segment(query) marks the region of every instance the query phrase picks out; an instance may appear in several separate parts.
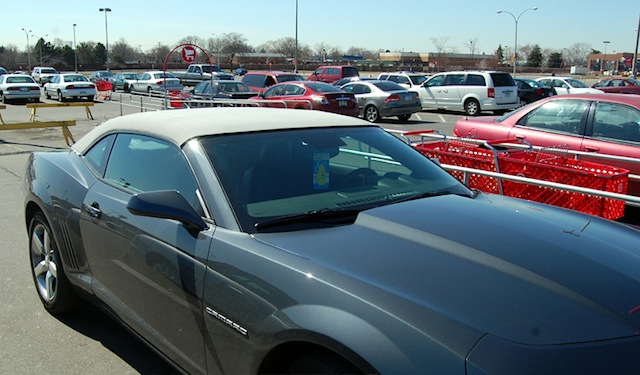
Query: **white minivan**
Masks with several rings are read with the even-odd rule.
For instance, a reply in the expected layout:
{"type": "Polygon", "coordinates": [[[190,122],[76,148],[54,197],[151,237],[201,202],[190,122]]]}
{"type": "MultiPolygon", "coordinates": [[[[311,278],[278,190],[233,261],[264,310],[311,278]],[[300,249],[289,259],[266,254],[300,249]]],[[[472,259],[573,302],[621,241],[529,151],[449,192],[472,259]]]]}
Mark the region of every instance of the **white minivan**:
{"type": "Polygon", "coordinates": [[[467,115],[474,116],[478,115],[483,111],[492,111],[496,113],[503,113],[518,107],[519,99],[516,85],[510,74],[504,72],[490,71],[454,71],[435,74],[422,84],[420,90],[427,90],[421,93],[422,103],[422,109],[434,109],[463,110],[467,115]]]}

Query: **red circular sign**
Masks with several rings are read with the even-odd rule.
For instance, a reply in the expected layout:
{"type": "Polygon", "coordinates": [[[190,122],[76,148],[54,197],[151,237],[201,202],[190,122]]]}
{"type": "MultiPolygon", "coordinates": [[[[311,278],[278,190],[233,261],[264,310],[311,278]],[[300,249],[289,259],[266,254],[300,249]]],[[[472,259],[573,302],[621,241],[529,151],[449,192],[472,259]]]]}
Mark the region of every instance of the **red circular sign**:
{"type": "Polygon", "coordinates": [[[187,45],[189,46],[184,46],[181,52],[182,58],[184,62],[189,63],[193,63],[196,59],[197,55],[196,50],[193,46],[187,45]]]}

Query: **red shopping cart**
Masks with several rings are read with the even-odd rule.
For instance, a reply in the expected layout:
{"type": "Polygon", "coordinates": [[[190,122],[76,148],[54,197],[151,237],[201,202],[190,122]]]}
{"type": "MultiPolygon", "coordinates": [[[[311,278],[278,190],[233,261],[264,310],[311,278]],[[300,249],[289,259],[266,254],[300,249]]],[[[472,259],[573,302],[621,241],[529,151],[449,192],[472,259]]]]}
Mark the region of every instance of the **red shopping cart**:
{"type": "MultiPolygon", "coordinates": [[[[607,165],[583,161],[568,157],[567,146],[555,146],[538,150],[515,148],[508,149],[504,144],[514,143],[515,139],[491,141],[480,144],[473,140],[457,139],[449,139],[445,136],[440,140],[428,142],[424,138],[413,147],[430,158],[438,159],[441,163],[489,171],[586,188],[622,194],[626,194],[628,185],[628,170],[607,165]]],[[[528,184],[475,174],[470,174],[465,182],[463,172],[449,172],[472,188],[491,193],[497,193],[571,209],[611,219],[617,219],[624,216],[624,201],[554,188],[528,184]]],[[[407,136],[433,132],[426,130],[403,133],[407,136]]]]}

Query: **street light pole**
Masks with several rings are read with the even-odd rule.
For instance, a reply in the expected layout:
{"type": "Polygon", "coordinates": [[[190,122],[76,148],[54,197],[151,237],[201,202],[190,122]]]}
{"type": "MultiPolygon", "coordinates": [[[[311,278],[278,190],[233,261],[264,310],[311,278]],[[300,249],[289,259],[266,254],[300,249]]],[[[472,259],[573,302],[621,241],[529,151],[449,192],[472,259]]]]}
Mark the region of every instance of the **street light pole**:
{"type": "Polygon", "coordinates": [[[604,45],[604,51],[603,60],[601,66],[601,74],[604,75],[605,66],[606,62],[607,49],[607,45],[611,42],[609,41],[603,41],[604,45]]]}
{"type": "Polygon", "coordinates": [[[48,36],[48,34],[45,34],[38,39],[40,54],[40,66],[44,66],[43,61],[43,51],[44,37],[48,36]]]}
{"type": "Polygon", "coordinates": [[[77,26],[74,22],[73,27],[74,46],[74,61],[75,71],[77,74],[78,70],[77,49],[76,38],[76,26],[77,26]]]}
{"type": "Polygon", "coordinates": [[[28,64],[28,68],[29,72],[31,70],[30,55],[29,35],[32,31],[33,30],[29,30],[27,31],[26,29],[22,28],[22,31],[24,31],[26,36],[27,42],[27,54],[28,64]]]}
{"type": "Polygon", "coordinates": [[[298,67],[297,69],[298,63],[298,0],[296,0],[296,7],[295,11],[296,15],[295,20],[295,45],[294,64],[294,73],[298,73],[298,67]]]}
{"type": "Polygon", "coordinates": [[[506,13],[510,15],[513,19],[515,23],[515,33],[514,52],[513,75],[513,77],[516,77],[518,56],[517,53],[518,25],[518,23],[521,16],[526,12],[530,10],[534,11],[538,9],[538,6],[526,9],[520,13],[517,17],[512,13],[508,11],[500,10],[497,11],[498,14],[502,13],[506,13]]]}
{"type": "Polygon", "coordinates": [[[107,13],[112,11],[111,10],[110,8],[100,8],[99,10],[100,12],[104,12],[105,18],[105,25],[106,45],[106,58],[107,70],[110,70],[110,60],[109,53],[108,36],[108,32],[107,13]]]}

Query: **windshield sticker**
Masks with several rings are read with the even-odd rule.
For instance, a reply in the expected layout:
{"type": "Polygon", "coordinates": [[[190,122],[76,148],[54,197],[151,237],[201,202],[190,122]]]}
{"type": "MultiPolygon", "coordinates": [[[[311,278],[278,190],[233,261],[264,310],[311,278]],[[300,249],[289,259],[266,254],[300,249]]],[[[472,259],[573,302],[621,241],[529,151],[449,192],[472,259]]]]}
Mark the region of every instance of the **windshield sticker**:
{"type": "Polygon", "coordinates": [[[313,186],[314,190],[324,190],[329,189],[330,185],[329,162],[330,157],[330,153],[326,150],[319,150],[313,153],[313,186]]]}

